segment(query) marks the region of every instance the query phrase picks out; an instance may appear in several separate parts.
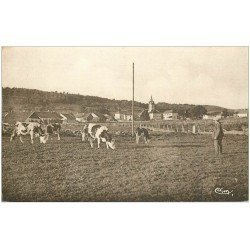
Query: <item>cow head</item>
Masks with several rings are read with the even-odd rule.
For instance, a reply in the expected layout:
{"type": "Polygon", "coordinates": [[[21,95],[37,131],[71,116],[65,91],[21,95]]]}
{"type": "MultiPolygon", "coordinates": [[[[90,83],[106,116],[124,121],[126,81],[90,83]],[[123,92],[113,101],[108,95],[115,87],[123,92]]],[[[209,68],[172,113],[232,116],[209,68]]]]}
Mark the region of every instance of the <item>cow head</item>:
{"type": "Polygon", "coordinates": [[[140,126],[139,128],[138,126],[135,131],[135,134],[140,134],[141,130],[140,126]]]}
{"type": "Polygon", "coordinates": [[[49,138],[48,134],[43,134],[41,135],[40,136],[40,143],[41,143],[45,144],[48,140],[48,136],[49,138]]]}
{"type": "Polygon", "coordinates": [[[112,141],[106,142],[108,147],[109,147],[114,150],[115,148],[115,139],[110,140],[112,141]]]}

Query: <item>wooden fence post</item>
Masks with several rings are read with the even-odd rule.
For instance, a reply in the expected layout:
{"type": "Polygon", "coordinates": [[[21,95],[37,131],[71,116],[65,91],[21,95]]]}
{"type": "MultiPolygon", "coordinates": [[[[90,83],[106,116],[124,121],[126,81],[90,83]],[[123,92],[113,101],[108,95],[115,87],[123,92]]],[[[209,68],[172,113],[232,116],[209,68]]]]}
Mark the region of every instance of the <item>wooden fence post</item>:
{"type": "Polygon", "coordinates": [[[201,133],[200,125],[198,123],[197,127],[198,133],[201,133]]]}
{"type": "Polygon", "coordinates": [[[182,133],[185,133],[184,124],[182,122],[182,133]]]}
{"type": "Polygon", "coordinates": [[[192,133],[195,134],[196,134],[196,126],[197,125],[193,124],[192,129],[192,133]]]}

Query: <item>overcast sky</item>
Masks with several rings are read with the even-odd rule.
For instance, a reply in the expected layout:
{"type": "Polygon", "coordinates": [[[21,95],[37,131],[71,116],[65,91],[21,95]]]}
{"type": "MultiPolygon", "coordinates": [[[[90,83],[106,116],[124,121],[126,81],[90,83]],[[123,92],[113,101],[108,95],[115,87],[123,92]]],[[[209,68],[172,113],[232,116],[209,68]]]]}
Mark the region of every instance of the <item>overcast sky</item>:
{"type": "Polygon", "coordinates": [[[2,51],[2,87],[19,87],[37,89],[49,91],[57,91],[83,94],[111,98],[132,100],[132,62],[135,62],[135,97],[136,101],[148,102],[151,94],[156,102],[200,104],[206,104],[222,106],[228,108],[248,108],[248,47],[103,47],[65,47],[4,47],[2,51]]]}

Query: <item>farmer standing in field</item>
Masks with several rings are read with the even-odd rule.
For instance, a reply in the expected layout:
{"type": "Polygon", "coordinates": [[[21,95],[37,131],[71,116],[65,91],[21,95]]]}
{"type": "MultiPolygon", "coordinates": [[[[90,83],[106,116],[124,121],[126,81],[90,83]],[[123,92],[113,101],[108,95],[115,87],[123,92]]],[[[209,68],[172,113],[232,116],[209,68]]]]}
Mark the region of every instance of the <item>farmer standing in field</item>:
{"type": "Polygon", "coordinates": [[[215,121],[213,135],[214,142],[215,154],[217,155],[221,155],[222,153],[222,140],[224,135],[221,123],[220,122],[220,118],[215,118],[215,121]]]}

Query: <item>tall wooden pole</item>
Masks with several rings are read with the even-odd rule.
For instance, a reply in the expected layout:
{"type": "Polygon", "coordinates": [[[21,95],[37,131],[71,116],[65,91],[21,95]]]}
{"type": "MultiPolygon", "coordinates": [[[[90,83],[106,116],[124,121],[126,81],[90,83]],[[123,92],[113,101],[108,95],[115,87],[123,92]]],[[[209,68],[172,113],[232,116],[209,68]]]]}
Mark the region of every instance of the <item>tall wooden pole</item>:
{"type": "Polygon", "coordinates": [[[132,86],[133,91],[131,92],[133,92],[132,99],[132,138],[134,135],[134,62],[133,64],[133,88],[132,86]]]}

